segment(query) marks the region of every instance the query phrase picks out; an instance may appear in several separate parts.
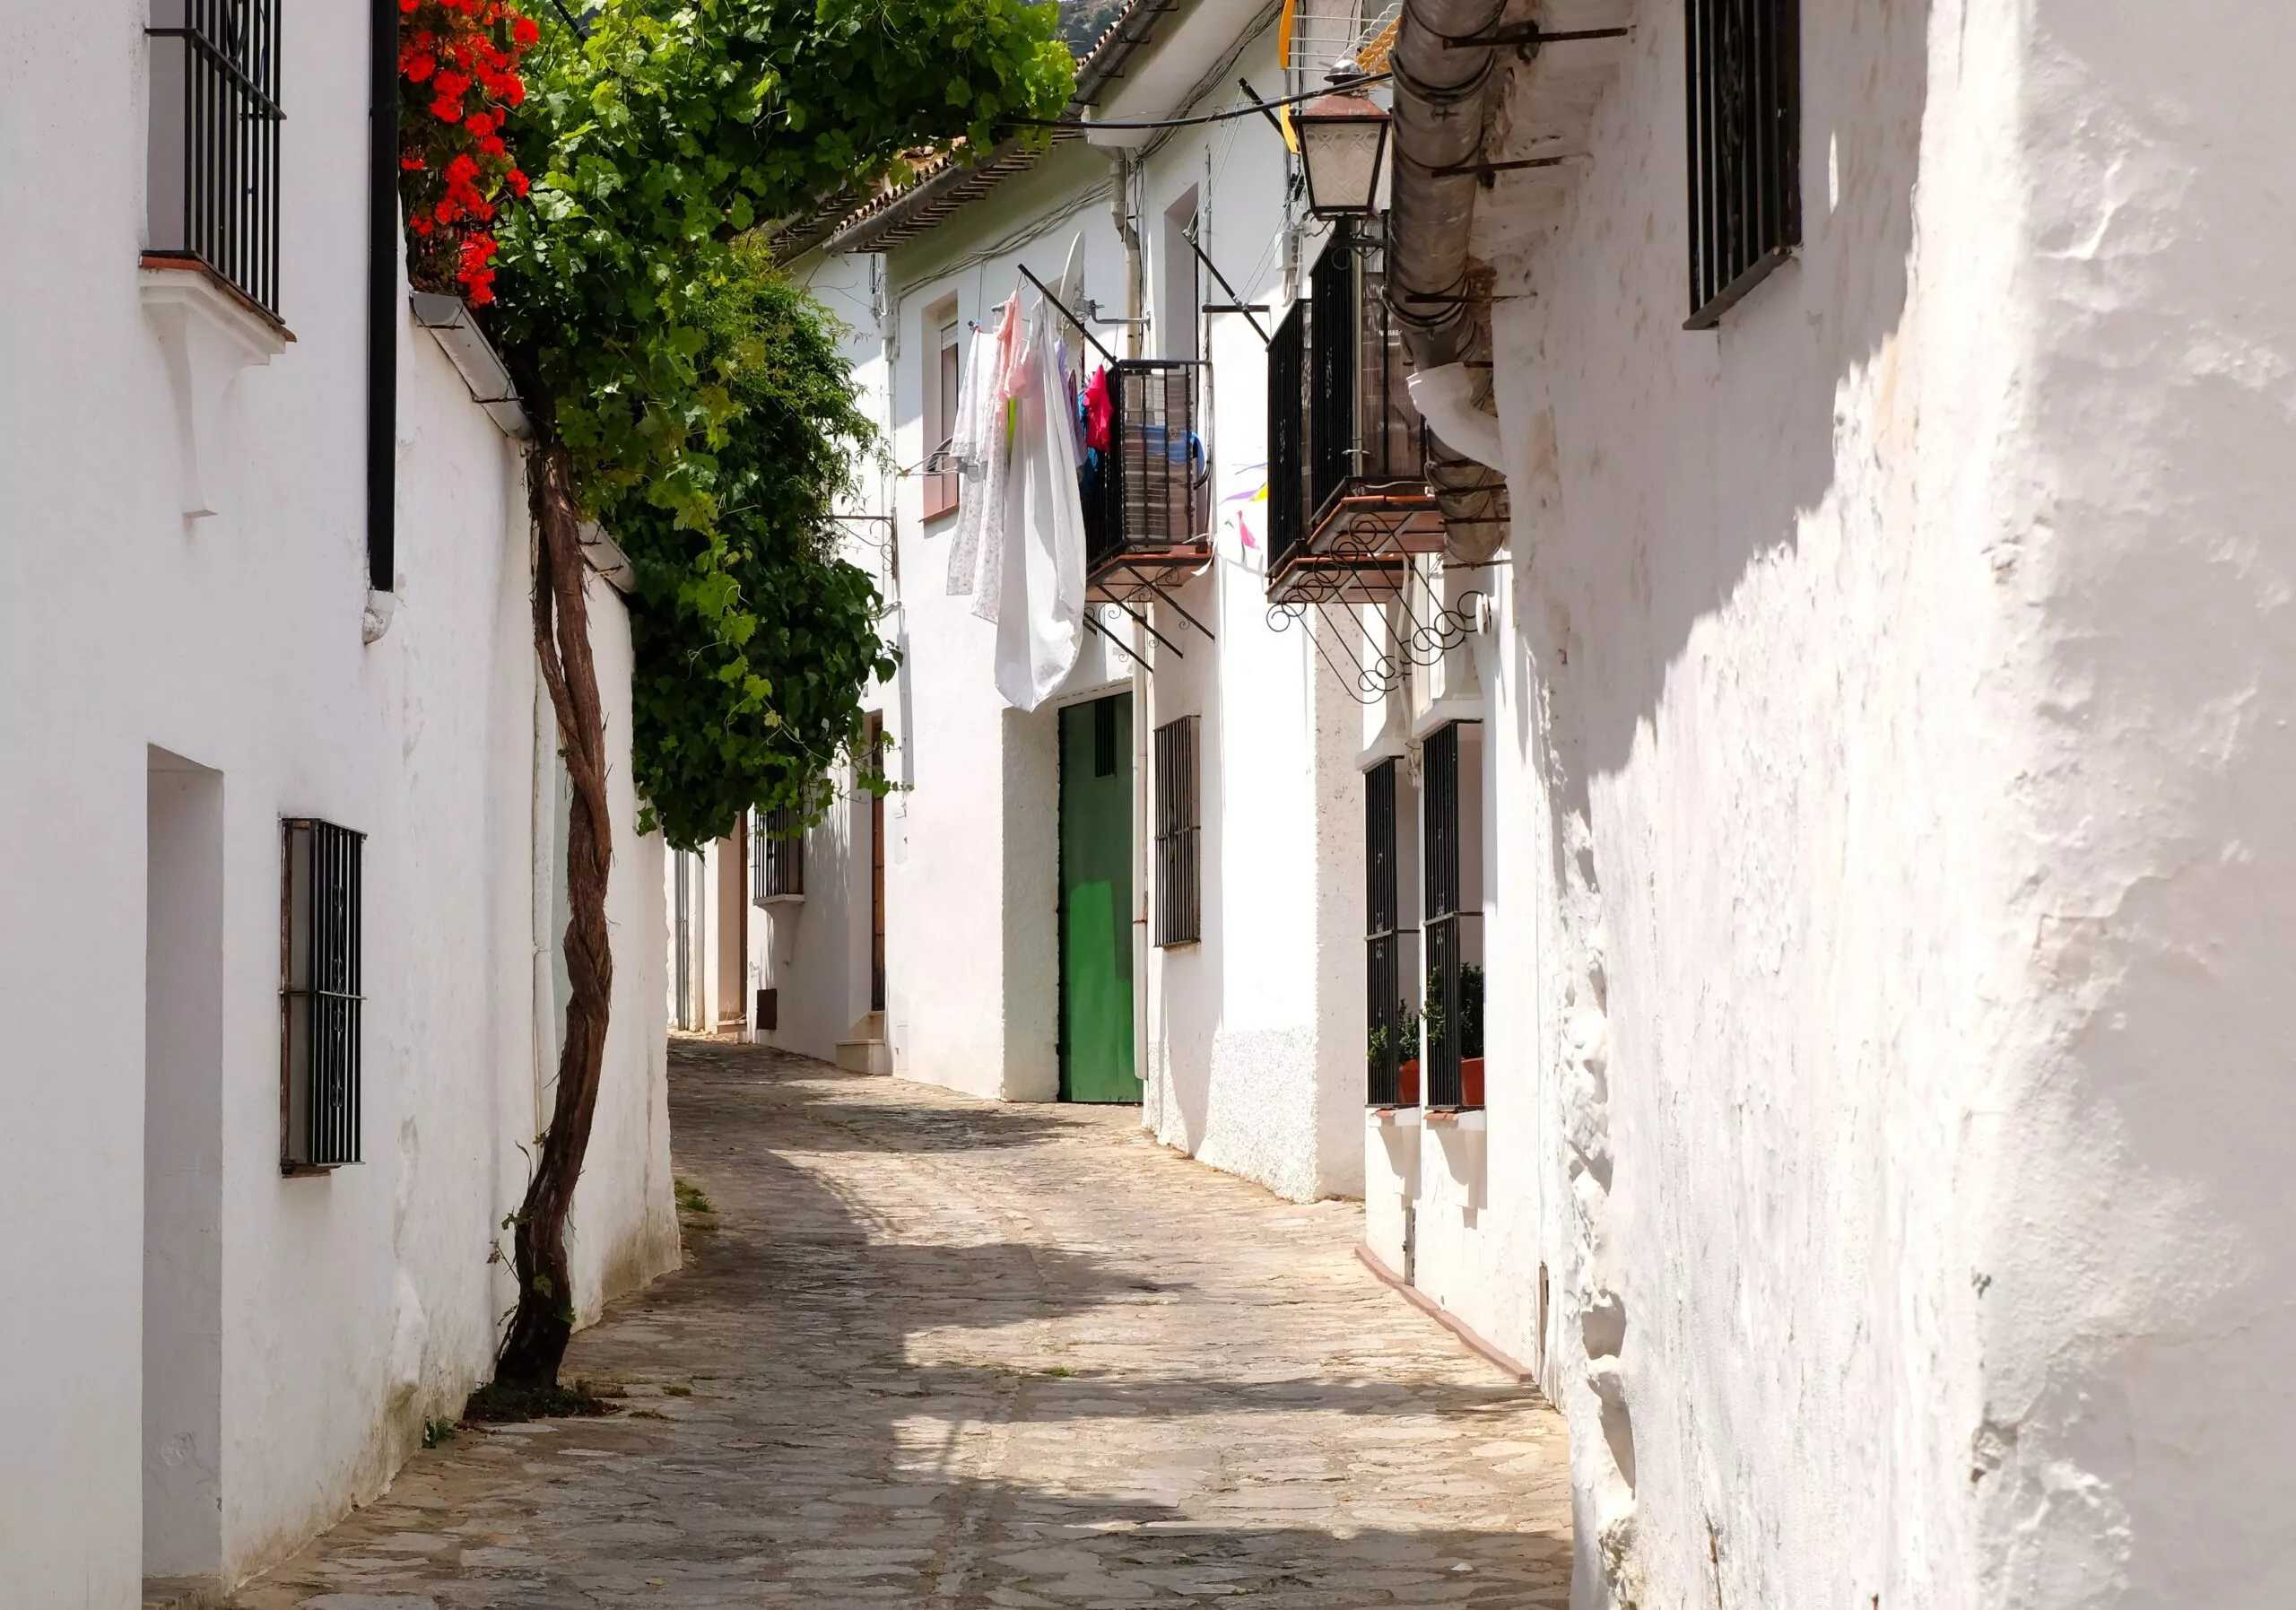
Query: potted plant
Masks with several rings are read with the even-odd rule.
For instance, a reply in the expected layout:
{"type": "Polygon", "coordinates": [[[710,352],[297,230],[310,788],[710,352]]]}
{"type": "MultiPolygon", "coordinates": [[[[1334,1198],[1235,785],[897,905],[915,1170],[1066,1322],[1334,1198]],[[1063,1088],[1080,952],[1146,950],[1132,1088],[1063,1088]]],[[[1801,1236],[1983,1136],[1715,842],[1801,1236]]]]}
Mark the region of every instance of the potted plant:
{"type": "Polygon", "coordinates": [[[1398,1001],[1396,1038],[1398,1053],[1402,1058],[1398,1071],[1399,1102],[1402,1106],[1416,1108],[1421,1104],[1421,1061],[1420,1053],[1421,1015],[1407,1002],[1398,1001]]]}
{"type": "Polygon", "coordinates": [[[1468,964],[1462,966],[1459,987],[1458,1029],[1463,1106],[1477,1110],[1484,1106],[1484,1074],[1483,1014],[1484,990],[1483,970],[1479,965],[1468,964]]]}

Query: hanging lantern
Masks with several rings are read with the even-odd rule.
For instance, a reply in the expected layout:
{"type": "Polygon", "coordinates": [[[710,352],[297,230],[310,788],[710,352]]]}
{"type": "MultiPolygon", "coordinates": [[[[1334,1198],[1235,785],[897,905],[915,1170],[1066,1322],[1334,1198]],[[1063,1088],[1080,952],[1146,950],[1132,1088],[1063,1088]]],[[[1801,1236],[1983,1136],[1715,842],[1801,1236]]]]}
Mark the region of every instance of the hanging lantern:
{"type": "Polygon", "coordinates": [[[1365,215],[1373,212],[1389,127],[1388,114],[1361,92],[1340,91],[1309,102],[1293,113],[1311,213],[1321,219],[1365,215]]]}

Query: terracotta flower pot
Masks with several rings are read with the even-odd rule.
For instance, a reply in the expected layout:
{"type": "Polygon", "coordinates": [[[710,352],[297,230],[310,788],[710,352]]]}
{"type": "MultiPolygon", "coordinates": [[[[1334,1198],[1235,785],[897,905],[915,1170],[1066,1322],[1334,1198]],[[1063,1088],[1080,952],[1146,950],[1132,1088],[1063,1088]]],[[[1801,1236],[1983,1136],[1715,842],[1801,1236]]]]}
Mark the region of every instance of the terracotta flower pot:
{"type": "Polygon", "coordinates": [[[1417,1107],[1420,1103],[1420,1065],[1416,1057],[1401,1063],[1399,1070],[1399,1105],[1407,1108],[1417,1107]]]}
{"type": "Polygon", "coordinates": [[[1462,1106],[1470,1109],[1482,1109],[1484,1105],[1484,1058],[1479,1057],[1461,1059],[1462,1106]]]}

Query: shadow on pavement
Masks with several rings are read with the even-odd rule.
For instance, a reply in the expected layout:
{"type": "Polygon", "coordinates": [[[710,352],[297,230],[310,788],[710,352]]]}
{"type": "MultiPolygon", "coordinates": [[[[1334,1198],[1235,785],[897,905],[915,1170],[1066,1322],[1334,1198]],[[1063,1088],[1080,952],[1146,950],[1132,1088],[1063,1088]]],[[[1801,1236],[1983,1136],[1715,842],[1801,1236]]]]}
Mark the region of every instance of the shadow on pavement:
{"type": "Polygon", "coordinates": [[[1539,1514],[1488,1513],[1487,1466],[1515,1458],[1561,1474],[1562,1440],[1525,1440],[1526,1395],[1512,1385],[1331,1372],[1301,1349],[1297,1317],[1197,1244],[1117,1244],[1130,1204],[1104,1202],[1101,1220],[1065,1211],[1063,1191],[1122,1192],[1122,1170],[1092,1171],[1091,1147],[1126,1138],[1107,1116],[976,1104],[745,1047],[675,1043],[671,1094],[678,1172],[704,1189],[715,1212],[689,1217],[687,1268],[621,1304],[578,1342],[569,1370],[625,1394],[631,1412],[614,1419],[471,1432],[410,1466],[388,1497],[239,1597],[244,1610],[568,1610],[571,1606],[952,1606],[965,1610],[1172,1606],[1231,1597],[1286,1610],[1411,1605],[1561,1607],[1570,1601],[1568,1487],[1539,1514]]]}

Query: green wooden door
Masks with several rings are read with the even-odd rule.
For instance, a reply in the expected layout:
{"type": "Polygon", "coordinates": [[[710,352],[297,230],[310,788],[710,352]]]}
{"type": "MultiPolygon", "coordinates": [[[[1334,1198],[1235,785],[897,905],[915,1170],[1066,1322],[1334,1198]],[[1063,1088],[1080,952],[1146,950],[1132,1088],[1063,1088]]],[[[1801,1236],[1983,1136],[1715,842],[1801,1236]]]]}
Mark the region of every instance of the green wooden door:
{"type": "Polygon", "coordinates": [[[1133,795],[1130,696],[1118,695],[1060,709],[1060,908],[1061,979],[1060,1092],[1063,1101],[1138,1104],[1143,1088],[1135,1068],[1133,1030],[1132,814],[1133,795]]]}

